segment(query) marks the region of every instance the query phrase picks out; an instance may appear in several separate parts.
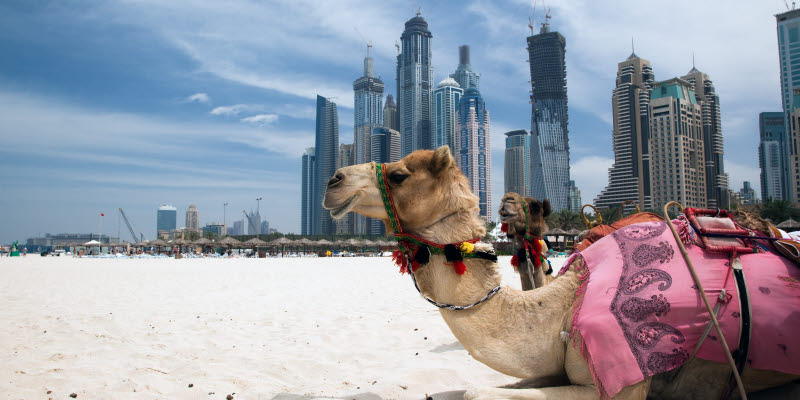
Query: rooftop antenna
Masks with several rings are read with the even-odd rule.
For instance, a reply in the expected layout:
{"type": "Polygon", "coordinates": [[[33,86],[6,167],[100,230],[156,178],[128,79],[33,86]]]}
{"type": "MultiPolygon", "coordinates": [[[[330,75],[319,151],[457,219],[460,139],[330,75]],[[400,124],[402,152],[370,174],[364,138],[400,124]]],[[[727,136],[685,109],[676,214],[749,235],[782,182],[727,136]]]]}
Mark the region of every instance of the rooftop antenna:
{"type": "Polygon", "coordinates": [[[695,55],[693,51],[692,53],[692,60],[693,70],[695,67],[695,55]]]}
{"type": "Polygon", "coordinates": [[[417,17],[418,15],[418,17],[422,14],[421,7],[422,6],[418,7],[416,14],[417,17]]]}
{"type": "Polygon", "coordinates": [[[631,39],[632,54],[635,54],[634,39],[633,35],[631,39]]]}

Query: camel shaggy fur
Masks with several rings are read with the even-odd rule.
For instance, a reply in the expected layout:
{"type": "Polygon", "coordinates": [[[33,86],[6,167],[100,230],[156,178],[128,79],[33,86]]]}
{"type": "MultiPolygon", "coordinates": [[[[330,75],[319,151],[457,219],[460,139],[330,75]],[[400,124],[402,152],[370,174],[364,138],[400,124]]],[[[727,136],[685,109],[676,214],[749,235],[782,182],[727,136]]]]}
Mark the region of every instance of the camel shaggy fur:
{"type": "MultiPolygon", "coordinates": [[[[577,348],[561,339],[561,333],[571,329],[571,311],[579,284],[580,260],[576,260],[564,274],[550,284],[534,290],[522,291],[504,287],[490,300],[474,308],[459,311],[440,309],[441,315],[454,335],[475,359],[500,372],[524,379],[517,388],[481,388],[467,391],[466,399],[597,399],[598,395],[588,365],[577,348]]],[[[416,151],[399,161],[386,165],[389,187],[394,198],[398,216],[405,230],[435,243],[452,243],[482,237],[485,232],[484,223],[478,216],[478,202],[451,156],[449,147],[432,150],[416,151]]],[[[458,276],[442,255],[435,255],[415,273],[422,294],[440,302],[454,304],[471,304],[501,282],[501,277],[494,263],[478,258],[466,259],[467,273],[458,276]]],[[[694,358],[677,372],[658,375],[627,387],[615,395],[615,399],[715,398],[719,396],[730,372],[727,365],[694,358]]],[[[335,219],[350,211],[389,222],[377,183],[374,162],[341,168],[329,182],[323,204],[335,219]]],[[[742,378],[748,391],[755,391],[789,382],[798,377],[769,371],[746,368],[742,378]]]]}
{"type": "MultiPolygon", "coordinates": [[[[499,212],[500,220],[507,227],[507,234],[512,240],[515,254],[526,254],[524,238],[527,229],[535,238],[541,238],[548,228],[545,219],[551,212],[550,200],[539,201],[531,197],[524,197],[514,192],[510,192],[505,194],[501,201],[499,212]],[[526,203],[529,209],[527,220],[523,207],[526,203]]],[[[543,286],[555,278],[545,272],[549,268],[543,265],[539,268],[535,268],[532,260],[526,256],[526,262],[520,261],[518,268],[523,291],[543,286]]],[[[542,248],[541,254],[546,257],[548,249],[545,244],[542,248]]]]}

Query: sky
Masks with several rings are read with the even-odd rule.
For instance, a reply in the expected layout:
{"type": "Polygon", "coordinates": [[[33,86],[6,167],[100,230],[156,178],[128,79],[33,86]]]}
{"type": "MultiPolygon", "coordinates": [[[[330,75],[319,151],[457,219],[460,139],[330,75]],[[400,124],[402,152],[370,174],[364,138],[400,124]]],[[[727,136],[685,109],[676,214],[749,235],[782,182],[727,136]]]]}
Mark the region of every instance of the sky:
{"type": "MultiPolygon", "coordinates": [[[[497,207],[503,191],[504,132],[530,128],[530,79],[526,48],[529,17],[538,28],[544,17],[542,2],[520,1],[245,1],[206,2],[145,0],[56,2],[13,0],[0,2],[0,217],[0,244],[49,233],[98,231],[131,240],[117,210],[123,208],[137,231],[151,240],[155,235],[156,209],[164,203],[178,208],[178,227],[183,226],[186,208],[195,203],[202,223],[241,220],[243,211],[259,208],[272,227],[286,233],[300,231],[300,160],[304,149],[314,145],[316,94],[331,97],[338,106],[341,143],[353,143],[353,81],[362,75],[367,41],[371,41],[376,73],[384,78],[386,93],[396,95],[395,48],[406,22],[420,9],[431,30],[435,82],[443,80],[458,67],[458,45],[469,44],[473,69],[481,74],[481,90],[491,117],[493,207],[497,207]]],[[[583,203],[590,203],[607,184],[612,158],[611,98],[618,63],[630,56],[632,39],[636,54],[651,62],[657,81],[685,75],[693,66],[710,75],[721,101],[726,170],[735,191],[747,180],[758,190],[758,113],[781,110],[775,14],[786,10],[784,1],[675,1],[667,2],[615,1],[613,7],[600,1],[548,0],[551,28],[566,37],[571,177],[582,192],[583,203]]]]}

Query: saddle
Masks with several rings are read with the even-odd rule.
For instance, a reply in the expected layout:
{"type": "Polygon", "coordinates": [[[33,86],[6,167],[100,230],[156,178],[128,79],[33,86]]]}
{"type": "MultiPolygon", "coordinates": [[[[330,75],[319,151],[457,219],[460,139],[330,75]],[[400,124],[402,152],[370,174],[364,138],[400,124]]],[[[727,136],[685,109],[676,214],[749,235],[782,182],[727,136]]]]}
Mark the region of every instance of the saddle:
{"type": "Polygon", "coordinates": [[[584,205],[581,210],[584,221],[589,229],[584,238],[579,244],[574,247],[573,252],[581,252],[598,240],[626,226],[639,223],[646,222],[664,221],[664,218],[656,214],[649,212],[641,212],[637,204],[631,200],[627,200],[620,205],[619,211],[621,218],[609,225],[602,224],[602,217],[596,208],[589,204],[584,205]],[[594,209],[597,220],[589,222],[582,210],[587,207],[594,209]],[[623,211],[625,205],[630,203],[634,205],[637,212],[624,218],[623,211]]]}

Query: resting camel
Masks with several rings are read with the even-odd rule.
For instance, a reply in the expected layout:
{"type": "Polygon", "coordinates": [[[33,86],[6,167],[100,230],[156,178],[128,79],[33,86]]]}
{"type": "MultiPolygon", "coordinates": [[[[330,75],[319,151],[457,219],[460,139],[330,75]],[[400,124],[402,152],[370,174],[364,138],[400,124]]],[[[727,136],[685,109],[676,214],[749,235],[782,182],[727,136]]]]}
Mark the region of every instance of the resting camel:
{"type": "MultiPolygon", "coordinates": [[[[503,287],[490,299],[468,310],[440,309],[441,315],[456,338],[475,359],[502,373],[524,379],[514,388],[481,388],[470,390],[464,396],[468,399],[597,399],[598,395],[589,367],[579,349],[562,339],[562,332],[569,331],[572,323],[571,311],[579,284],[580,261],[576,258],[559,278],[544,287],[529,291],[503,287]]],[[[382,219],[389,228],[392,222],[381,192],[382,184],[390,191],[397,220],[404,230],[430,242],[441,243],[459,243],[485,235],[485,224],[478,216],[478,199],[470,190],[467,180],[456,165],[448,147],[416,151],[397,162],[380,165],[369,163],[341,168],[329,181],[323,203],[334,218],[342,218],[349,210],[368,217],[382,219]],[[382,171],[385,184],[378,181],[376,168],[382,171]]],[[[494,262],[481,258],[465,258],[466,272],[459,275],[443,254],[431,254],[427,263],[420,265],[412,275],[422,294],[438,302],[453,304],[471,304],[501,283],[501,276],[494,262]]],[[[718,397],[730,373],[729,365],[694,358],[681,368],[681,374],[666,373],[623,388],[614,399],[678,398],[708,399],[718,397]]],[[[747,368],[742,378],[748,391],[755,391],[788,383],[798,377],[771,371],[747,368]]]]}
{"type": "MultiPolygon", "coordinates": [[[[535,249],[538,241],[548,229],[545,219],[551,212],[549,200],[545,199],[541,202],[531,197],[525,197],[513,192],[508,192],[502,199],[499,211],[500,220],[507,234],[512,240],[516,262],[512,261],[519,273],[522,287],[524,291],[544,286],[555,278],[549,274],[553,270],[547,265],[542,265],[538,256],[532,256],[533,251],[528,251],[535,249]]],[[[546,245],[540,245],[539,252],[541,256],[545,256],[547,252],[546,245]]]]}

